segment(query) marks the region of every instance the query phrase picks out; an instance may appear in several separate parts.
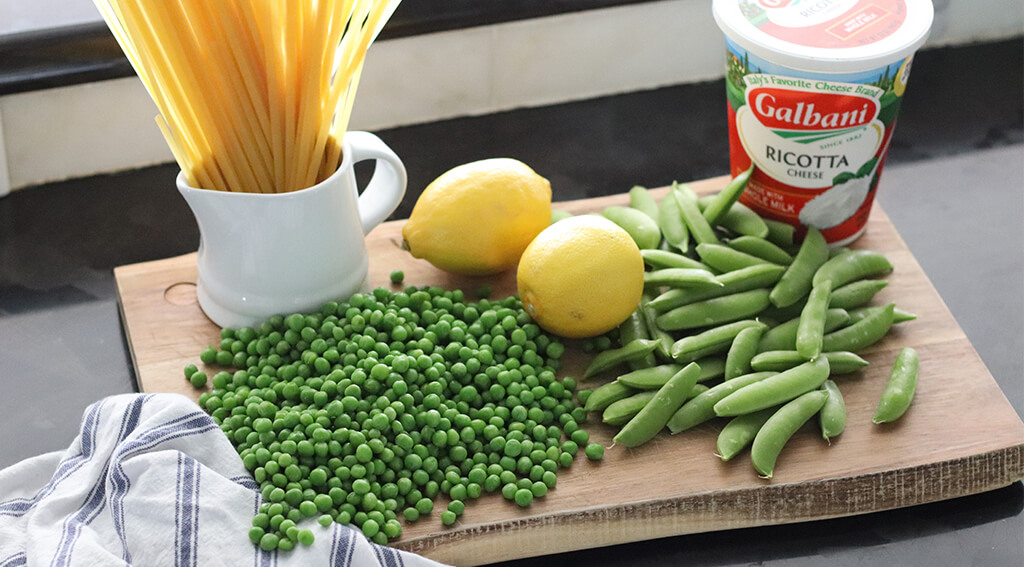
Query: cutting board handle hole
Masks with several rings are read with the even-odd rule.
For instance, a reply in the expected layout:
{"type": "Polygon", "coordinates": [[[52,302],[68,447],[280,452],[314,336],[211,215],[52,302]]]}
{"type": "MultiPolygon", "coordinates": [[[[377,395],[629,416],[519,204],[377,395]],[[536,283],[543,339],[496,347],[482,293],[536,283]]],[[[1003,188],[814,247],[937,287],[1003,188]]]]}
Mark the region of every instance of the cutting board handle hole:
{"type": "Polygon", "coordinates": [[[197,303],[196,290],[196,284],[193,282],[179,282],[171,285],[164,290],[164,299],[169,303],[182,306],[191,305],[197,303]]]}

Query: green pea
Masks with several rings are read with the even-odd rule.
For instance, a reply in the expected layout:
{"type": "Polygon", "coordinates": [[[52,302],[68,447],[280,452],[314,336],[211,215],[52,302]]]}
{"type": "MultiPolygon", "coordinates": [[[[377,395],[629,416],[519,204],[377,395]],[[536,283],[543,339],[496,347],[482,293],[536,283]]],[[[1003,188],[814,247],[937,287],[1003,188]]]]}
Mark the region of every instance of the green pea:
{"type": "MultiPolygon", "coordinates": [[[[828,259],[828,246],[824,238],[816,228],[810,227],[793,261],[789,266],[777,284],[772,289],[770,298],[772,303],[778,307],[785,307],[793,304],[802,299],[810,292],[815,275],[818,270],[828,259]]],[[[836,279],[832,282],[836,286],[836,279]]]]}
{"type": "Polygon", "coordinates": [[[674,331],[715,326],[740,320],[755,316],[766,308],[769,304],[769,289],[756,289],[685,305],[668,311],[658,316],[656,322],[659,327],[667,331],[674,331]]]}
{"type": "Polygon", "coordinates": [[[401,284],[404,280],[405,275],[403,271],[399,269],[395,269],[390,274],[390,279],[391,283],[397,285],[401,284]]]}
{"type": "Polygon", "coordinates": [[[784,403],[810,391],[818,389],[829,376],[829,365],[827,357],[820,357],[814,361],[810,361],[760,381],[748,385],[735,391],[716,403],[713,408],[718,416],[734,416],[752,412],[784,403]]]}
{"type": "Polygon", "coordinates": [[[527,488],[518,488],[514,494],[514,502],[521,507],[528,507],[532,503],[534,496],[533,492],[527,488]]]}
{"type": "Polygon", "coordinates": [[[664,428],[672,416],[683,404],[695,384],[700,373],[700,367],[691,362],[670,379],[655,395],[614,437],[614,442],[629,447],[636,447],[652,439],[660,430],[664,428]]]}
{"type": "Polygon", "coordinates": [[[919,370],[919,357],[915,349],[908,347],[903,347],[897,356],[888,381],[881,397],[872,420],[876,424],[889,423],[897,420],[907,411],[914,397],[917,386],[919,370]]]}
{"type": "Polygon", "coordinates": [[[200,389],[205,387],[207,383],[207,374],[201,371],[196,371],[188,378],[192,386],[197,389],[200,389]]]}
{"type": "Polygon", "coordinates": [[[821,388],[828,393],[828,397],[820,412],[819,419],[820,427],[823,438],[827,441],[839,435],[844,431],[846,422],[846,411],[844,399],[836,383],[831,380],[826,380],[821,388]]]}
{"type": "Polygon", "coordinates": [[[639,249],[652,248],[657,248],[661,241],[661,232],[656,221],[641,211],[629,207],[619,206],[610,206],[603,209],[601,215],[625,230],[633,238],[639,249]]]}
{"type": "Polygon", "coordinates": [[[779,455],[787,442],[800,427],[821,410],[828,397],[828,393],[822,390],[813,390],[802,395],[785,404],[769,418],[756,434],[751,446],[751,461],[756,471],[765,478],[771,478],[779,455]]]}
{"type": "Polygon", "coordinates": [[[724,461],[728,461],[738,454],[752,442],[757,433],[767,420],[777,411],[778,407],[773,407],[734,417],[723,427],[718,436],[716,444],[718,456],[724,461]]]}

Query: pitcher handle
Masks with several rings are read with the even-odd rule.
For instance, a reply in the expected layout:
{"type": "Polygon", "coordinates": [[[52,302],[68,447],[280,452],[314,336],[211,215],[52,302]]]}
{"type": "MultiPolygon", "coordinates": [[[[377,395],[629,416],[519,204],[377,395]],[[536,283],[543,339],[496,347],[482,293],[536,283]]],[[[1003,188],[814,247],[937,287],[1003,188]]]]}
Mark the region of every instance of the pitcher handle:
{"type": "Polygon", "coordinates": [[[372,159],[376,161],[374,173],[358,199],[359,213],[364,235],[386,219],[399,205],[404,195],[407,183],[407,174],[404,165],[398,156],[382,140],[372,133],[360,131],[350,131],[345,134],[345,139],[352,152],[351,156],[353,163],[372,159]]]}

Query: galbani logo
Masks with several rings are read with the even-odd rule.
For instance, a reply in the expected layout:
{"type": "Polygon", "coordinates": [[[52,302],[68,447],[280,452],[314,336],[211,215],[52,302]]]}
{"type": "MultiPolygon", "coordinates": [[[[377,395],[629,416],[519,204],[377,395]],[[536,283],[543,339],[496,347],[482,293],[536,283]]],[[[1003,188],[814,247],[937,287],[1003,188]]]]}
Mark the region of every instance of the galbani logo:
{"type": "Polygon", "coordinates": [[[763,87],[750,89],[747,93],[748,104],[761,124],[773,130],[827,130],[851,128],[870,124],[878,114],[879,102],[872,98],[847,94],[812,93],[785,89],[763,87]]]}

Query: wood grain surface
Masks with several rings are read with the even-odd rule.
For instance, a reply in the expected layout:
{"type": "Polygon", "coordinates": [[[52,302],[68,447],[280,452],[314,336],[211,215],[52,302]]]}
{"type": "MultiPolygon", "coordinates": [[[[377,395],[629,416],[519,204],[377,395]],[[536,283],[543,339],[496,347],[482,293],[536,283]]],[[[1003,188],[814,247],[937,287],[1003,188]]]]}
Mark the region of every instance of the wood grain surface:
{"type": "MultiPolygon", "coordinates": [[[[827,444],[810,424],[796,434],[781,454],[773,480],[758,479],[745,453],[725,464],[714,456],[716,435],[723,423],[715,421],[672,437],[666,433],[636,450],[610,445],[614,430],[591,419],[587,426],[592,439],[608,447],[603,461],[593,464],[580,455],[571,469],[560,471],[556,488],[524,510],[493,493],[470,503],[454,527],[443,527],[437,513],[404,527],[404,534],[392,545],[448,563],[465,566],[683,534],[849,516],[959,497],[999,488],[1024,478],[1024,425],[881,208],[875,204],[866,234],[852,245],[884,252],[896,268],[873,303],[893,302],[919,318],[897,326],[883,341],[861,353],[872,364],[858,373],[836,377],[848,408],[848,425],[844,434],[827,444]],[[870,420],[898,350],[913,345],[921,356],[921,377],[913,406],[897,424],[874,426],[870,420]]],[[[219,329],[203,315],[195,299],[195,254],[121,267],[115,270],[123,320],[140,388],[146,392],[175,392],[197,400],[198,395],[181,373],[206,345],[219,342],[219,329]]],[[[415,259],[399,248],[402,220],[382,224],[367,236],[372,285],[388,285],[391,269],[403,268],[407,285],[435,285],[472,291],[485,282],[493,284],[495,298],[515,292],[514,273],[486,279],[453,276],[415,259]]],[[[558,208],[581,214],[628,201],[626,194],[554,204],[558,208]]],[[[561,375],[578,375],[589,359],[571,342],[561,375]]],[[[691,183],[699,193],[721,189],[726,177],[691,183]]],[[[591,388],[613,377],[605,376],[586,385],[591,388]]],[[[653,192],[660,199],[665,188],[653,192]]]]}

